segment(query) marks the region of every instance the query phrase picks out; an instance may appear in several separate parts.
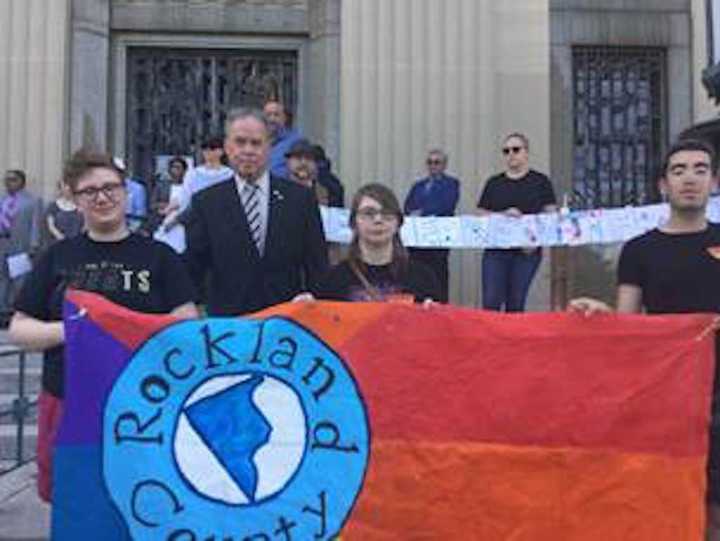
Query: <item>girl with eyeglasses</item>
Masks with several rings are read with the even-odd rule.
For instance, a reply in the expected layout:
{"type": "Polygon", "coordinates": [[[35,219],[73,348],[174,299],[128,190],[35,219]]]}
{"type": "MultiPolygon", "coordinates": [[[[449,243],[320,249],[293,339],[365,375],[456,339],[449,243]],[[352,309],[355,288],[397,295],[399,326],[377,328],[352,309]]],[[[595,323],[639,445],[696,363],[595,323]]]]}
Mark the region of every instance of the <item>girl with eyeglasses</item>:
{"type": "Polygon", "coordinates": [[[403,221],[403,214],[397,198],[390,189],[380,184],[369,184],[360,188],[353,198],[350,219],[353,236],[347,259],[331,269],[320,284],[316,294],[319,299],[350,301],[428,302],[439,298],[439,285],[432,271],[424,265],[410,260],[400,238],[399,231],[403,221]]]}
{"type": "MultiPolygon", "coordinates": [[[[497,213],[514,218],[520,217],[524,214],[533,214],[556,211],[556,199],[553,187],[547,176],[529,167],[529,142],[527,137],[520,133],[512,133],[503,140],[502,151],[506,165],[505,171],[490,178],[486,183],[477,206],[481,216],[497,213]]],[[[542,248],[513,248],[509,249],[488,249],[484,251],[482,263],[482,304],[485,309],[510,312],[521,312],[525,310],[526,299],[533,279],[541,263],[542,255],[542,248]]]]}

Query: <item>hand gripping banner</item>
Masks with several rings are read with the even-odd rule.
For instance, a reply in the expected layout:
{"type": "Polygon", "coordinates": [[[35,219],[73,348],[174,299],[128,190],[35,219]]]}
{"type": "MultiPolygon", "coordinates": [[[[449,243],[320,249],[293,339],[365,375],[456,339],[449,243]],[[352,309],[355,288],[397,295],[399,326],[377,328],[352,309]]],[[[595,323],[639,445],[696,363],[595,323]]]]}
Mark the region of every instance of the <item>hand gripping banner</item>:
{"type": "Polygon", "coordinates": [[[704,526],[705,476],[714,351],[711,315],[585,317],[569,314],[499,314],[443,306],[427,308],[394,304],[307,303],[282,305],[249,318],[178,321],[170,317],[136,314],[88,293],[72,292],[66,305],[67,372],[65,410],[55,451],[52,538],[58,541],[85,539],[194,541],[419,540],[610,540],[687,541],[701,539],[704,526]]]}

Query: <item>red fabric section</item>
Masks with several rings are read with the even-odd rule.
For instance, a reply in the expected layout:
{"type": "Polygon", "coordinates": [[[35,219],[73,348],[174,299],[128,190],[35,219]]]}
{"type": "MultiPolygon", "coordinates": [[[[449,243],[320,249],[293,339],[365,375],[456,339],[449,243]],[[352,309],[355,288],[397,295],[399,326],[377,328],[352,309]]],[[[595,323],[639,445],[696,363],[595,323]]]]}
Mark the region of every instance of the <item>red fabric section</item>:
{"type": "MultiPolygon", "coordinates": [[[[708,331],[713,315],[636,316],[602,315],[588,318],[574,314],[504,314],[440,306],[429,309],[395,304],[339,303],[317,303],[311,307],[284,305],[273,312],[297,318],[339,351],[352,368],[369,407],[374,438],[440,441],[474,441],[549,446],[578,446],[698,456],[706,453],[713,368],[713,333],[708,331]],[[347,322],[351,332],[336,332],[347,322]]],[[[135,313],[90,293],[73,291],[68,299],[89,311],[89,316],[132,350],[176,318],[135,313]]]]}
{"type": "Polygon", "coordinates": [[[66,298],[80,309],[85,310],[89,317],[130,350],[134,350],[151,336],[166,326],[180,319],[168,315],[146,314],[136,312],[115,304],[97,294],[76,290],[67,292],[66,298]]]}
{"type": "Polygon", "coordinates": [[[55,445],[56,437],[63,411],[63,401],[43,391],[38,397],[38,415],[37,462],[38,471],[37,484],[38,495],[44,502],[52,502],[52,462],[55,445]]]}
{"type": "Polygon", "coordinates": [[[397,439],[434,442],[477,441],[526,445],[593,447],[697,457],[706,453],[713,365],[713,332],[706,332],[713,318],[705,315],[663,316],[626,316],[606,315],[588,318],[574,314],[504,314],[439,307],[428,311],[418,307],[392,306],[381,319],[367,325],[339,349],[352,366],[368,405],[374,440],[397,439]]]}

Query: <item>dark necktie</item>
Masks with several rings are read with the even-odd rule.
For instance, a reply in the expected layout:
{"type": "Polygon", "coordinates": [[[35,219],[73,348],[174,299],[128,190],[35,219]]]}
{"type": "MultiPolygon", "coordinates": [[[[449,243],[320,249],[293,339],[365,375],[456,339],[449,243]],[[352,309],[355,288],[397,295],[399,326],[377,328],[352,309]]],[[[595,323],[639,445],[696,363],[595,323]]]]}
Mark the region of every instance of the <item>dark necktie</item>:
{"type": "Polygon", "coordinates": [[[243,192],[243,203],[250,233],[252,239],[259,252],[262,253],[262,221],[260,211],[260,202],[258,192],[259,188],[253,184],[246,183],[243,192]]]}

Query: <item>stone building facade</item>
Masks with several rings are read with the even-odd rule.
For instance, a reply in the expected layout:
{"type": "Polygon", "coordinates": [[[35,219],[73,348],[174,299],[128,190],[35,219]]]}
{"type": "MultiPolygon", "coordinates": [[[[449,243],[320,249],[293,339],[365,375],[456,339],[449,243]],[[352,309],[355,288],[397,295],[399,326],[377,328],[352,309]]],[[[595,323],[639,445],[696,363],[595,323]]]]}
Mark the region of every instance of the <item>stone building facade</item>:
{"type": "MultiPolygon", "coordinates": [[[[558,189],[569,196],[570,204],[580,208],[590,208],[647,204],[659,201],[656,185],[662,155],[669,144],[694,123],[716,114],[700,82],[702,69],[706,65],[705,2],[692,0],[638,0],[630,2],[622,0],[550,0],[551,33],[551,169],[558,189]]],[[[557,250],[553,272],[553,295],[557,304],[582,293],[614,301],[615,267],[620,246],[591,246],[557,250]]]]}
{"type": "MultiPolygon", "coordinates": [[[[705,0],[535,0],[504,2],[492,0],[56,0],[6,0],[0,3],[0,20],[11,30],[0,37],[0,63],[9,77],[0,79],[0,167],[20,167],[29,170],[32,188],[50,198],[63,158],[73,149],[90,143],[124,156],[139,174],[149,174],[155,154],[193,153],[202,136],[220,129],[224,112],[229,106],[257,104],[268,94],[278,94],[293,112],[295,124],[307,135],[325,145],[349,193],[366,181],[385,181],[402,197],[422,171],[426,149],[439,145],[450,153],[450,169],[463,180],[460,212],[472,213],[484,180],[501,167],[500,144],[505,133],[522,130],[532,139],[532,166],[550,173],[559,194],[578,206],[641,203],[650,195],[648,173],[669,141],[688,126],[717,114],[700,85],[700,72],[706,66],[705,0]],[[590,78],[598,83],[599,102],[590,96],[590,78]],[[600,175],[592,160],[600,160],[609,177],[600,175]],[[651,128],[636,129],[638,117],[651,128]],[[603,115],[612,115],[605,132],[603,115]]],[[[531,308],[546,309],[579,292],[610,295],[615,250],[595,247],[556,252],[544,265],[531,293],[531,308]]],[[[455,250],[451,259],[451,295],[455,302],[473,306],[479,301],[479,253],[455,250]]]]}

